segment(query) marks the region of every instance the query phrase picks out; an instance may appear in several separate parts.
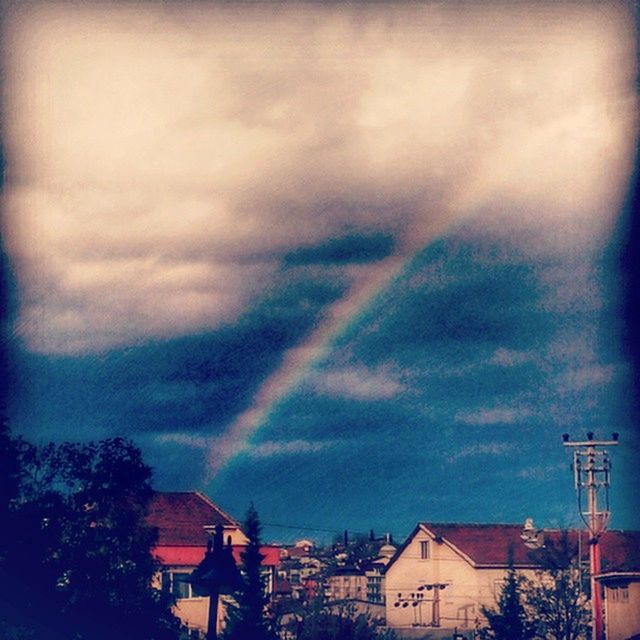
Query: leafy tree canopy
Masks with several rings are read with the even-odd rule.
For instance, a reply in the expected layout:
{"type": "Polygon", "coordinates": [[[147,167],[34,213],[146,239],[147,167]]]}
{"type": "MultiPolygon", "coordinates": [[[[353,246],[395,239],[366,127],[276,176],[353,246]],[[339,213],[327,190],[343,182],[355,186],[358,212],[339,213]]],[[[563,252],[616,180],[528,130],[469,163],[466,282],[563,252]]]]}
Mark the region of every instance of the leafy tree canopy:
{"type": "Polygon", "coordinates": [[[576,640],[589,637],[590,615],[586,587],[588,583],[581,570],[577,548],[569,543],[568,536],[565,532],[557,543],[547,540],[543,548],[535,552],[535,558],[541,567],[534,579],[528,582],[524,595],[526,605],[535,624],[539,637],[550,637],[560,640],[576,640]]]}
{"type": "Polygon", "coordinates": [[[7,512],[13,536],[2,541],[4,546],[0,556],[0,600],[13,615],[13,629],[18,620],[24,629],[23,637],[30,637],[28,629],[48,628],[48,636],[88,640],[143,638],[151,640],[172,640],[178,636],[179,623],[170,611],[170,601],[151,584],[157,567],[151,553],[157,533],[145,524],[146,509],[152,495],[151,470],[144,464],[139,450],[129,441],[117,438],[96,443],[49,445],[39,448],[20,440],[14,441],[21,479],[7,512]]]}

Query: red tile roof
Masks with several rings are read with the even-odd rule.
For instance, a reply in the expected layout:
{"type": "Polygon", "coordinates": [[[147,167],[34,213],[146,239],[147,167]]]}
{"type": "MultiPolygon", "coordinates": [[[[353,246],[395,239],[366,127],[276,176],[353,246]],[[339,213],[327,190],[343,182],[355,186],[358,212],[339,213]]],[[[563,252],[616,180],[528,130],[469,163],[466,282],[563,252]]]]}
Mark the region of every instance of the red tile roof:
{"type": "Polygon", "coordinates": [[[615,571],[640,571],[640,531],[606,531],[601,540],[602,572],[615,571]]]}
{"type": "MultiPolygon", "coordinates": [[[[534,566],[536,562],[530,557],[531,552],[524,544],[520,536],[522,532],[522,525],[504,524],[438,524],[422,522],[417,526],[388,565],[387,569],[394,563],[422,526],[468,558],[473,565],[481,567],[504,566],[508,565],[509,549],[513,549],[513,561],[515,566],[534,566]]],[[[606,531],[601,539],[601,553],[603,570],[640,568],[640,531],[606,531]]],[[[583,557],[588,557],[588,537],[586,531],[570,530],[568,534],[570,544],[577,545],[580,536],[583,557]]],[[[544,530],[545,539],[558,543],[563,535],[561,530],[544,530]]]]}
{"type": "Polygon", "coordinates": [[[204,527],[219,524],[229,527],[238,527],[237,521],[217,507],[208,497],[199,492],[156,492],[149,506],[147,522],[150,526],[158,528],[159,537],[157,542],[158,546],[172,546],[206,545],[209,536],[204,527]]]}
{"type": "Polygon", "coordinates": [[[446,540],[471,559],[474,564],[485,565],[504,565],[508,564],[509,549],[513,548],[513,561],[515,565],[531,565],[532,563],[529,557],[530,550],[524,545],[520,535],[522,531],[522,525],[480,524],[463,525],[457,524],[437,524],[421,523],[432,533],[446,540]]]}
{"type": "MultiPolygon", "coordinates": [[[[197,566],[202,560],[206,550],[206,546],[202,545],[189,546],[185,545],[175,546],[169,545],[165,546],[159,545],[154,549],[154,555],[161,564],[168,566],[197,566]]],[[[264,566],[278,566],[280,562],[279,548],[271,545],[264,545],[259,548],[264,560],[260,563],[264,566]]],[[[233,545],[232,549],[233,557],[237,564],[241,564],[241,557],[245,547],[238,545],[233,545]]]]}

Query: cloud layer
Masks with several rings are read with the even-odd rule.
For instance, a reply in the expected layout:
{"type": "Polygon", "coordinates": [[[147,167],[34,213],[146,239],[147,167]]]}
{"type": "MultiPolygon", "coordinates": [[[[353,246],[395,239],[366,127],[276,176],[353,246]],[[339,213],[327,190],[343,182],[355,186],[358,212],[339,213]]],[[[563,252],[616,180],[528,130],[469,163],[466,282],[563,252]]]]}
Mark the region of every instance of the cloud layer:
{"type": "MultiPolygon", "coordinates": [[[[624,397],[630,370],[617,347],[615,297],[602,284],[612,276],[602,258],[628,177],[636,122],[633,23],[624,4],[406,4],[141,4],[115,7],[30,3],[10,10],[5,21],[7,182],[3,231],[18,283],[12,423],[24,434],[37,438],[91,438],[126,433],[142,446],[164,489],[206,488],[238,515],[252,498],[277,520],[295,508],[303,520],[349,526],[375,516],[377,528],[417,518],[514,520],[533,515],[560,522],[573,502],[557,437],[561,430],[595,428],[615,422],[628,437],[624,397]],[[526,506],[541,484],[549,490],[549,505],[526,506]]],[[[632,479],[636,449],[630,444],[622,475],[632,479]]]]}
{"type": "Polygon", "coordinates": [[[30,349],[48,353],[94,353],[152,337],[182,335],[236,321],[260,293],[276,285],[280,264],[332,264],[354,288],[359,285],[349,264],[366,265],[392,253],[409,255],[438,233],[482,205],[489,220],[512,210],[508,224],[558,228],[545,241],[606,229],[628,165],[633,122],[631,33],[621,8],[559,5],[554,9],[454,6],[379,6],[263,5],[141,6],[103,9],[78,4],[71,15],[65,6],[50,3],[13,10],[7,23],[8,90],[6,96],[9,188],[7,192],[5,228],[21,291],[18,331],[30,349]]]}

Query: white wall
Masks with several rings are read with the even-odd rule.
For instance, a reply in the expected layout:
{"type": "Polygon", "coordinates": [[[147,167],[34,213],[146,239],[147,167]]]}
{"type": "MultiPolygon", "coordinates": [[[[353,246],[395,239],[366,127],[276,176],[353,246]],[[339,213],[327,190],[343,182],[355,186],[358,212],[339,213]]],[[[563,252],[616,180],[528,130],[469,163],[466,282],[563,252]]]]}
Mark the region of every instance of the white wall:
{"type": "Polygon", "coordinates": [[[621,599],[622,594],[618,588],[617,599],[613,598],[612,588],[608,586],[605,587],[605,597],[606,631],[607,640],[624,640],[636,634],[640,634],[640,582],[631,582],[628,586],[628,600],[621,599]]]}
{"type": "MultiPolygon", "coordinates": [[[[387,625],[393,627],[430,626],[432,622],[434,590],[421,592],[426,596],[418,607],[395,607],[400,592],[404,598],[416,592],[417,587],[424,584],[442,583],[448,586],[440,591],[439,620],[440,627],[447,628],[472,629],[481,618],[481,606],[495,606],[507,569],[476,569],[445,542],[438,542],[426,531],[421,529],[386,573],[386,613],[387,625]],[[421,559],[421,541],[429,541],[429,559],[421,559]]],[[[522,573],[533,575],[529,570],[522,573]]]]}

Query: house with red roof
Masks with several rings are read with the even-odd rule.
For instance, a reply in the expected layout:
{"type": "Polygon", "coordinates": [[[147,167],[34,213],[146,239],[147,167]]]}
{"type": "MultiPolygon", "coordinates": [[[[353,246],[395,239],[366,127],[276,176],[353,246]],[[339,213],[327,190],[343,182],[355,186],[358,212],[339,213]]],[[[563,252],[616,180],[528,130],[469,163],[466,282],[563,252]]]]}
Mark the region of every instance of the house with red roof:
{"type": "MultiPolygon", "coordinates": [[[[196,595],[190,583],[185,580],[203,559],[208,542],[217,526],[222,526],[224,543],[231,546],[234,559],[238,565],[247,540],[238,522],[214,503],[201,492],[156,492],[149,505],[147,523],[158,530],[158,540],[153,553],[161,566],[158,582],[166,590],[176,597],[175,613],[195,636],[206,633],[209,603],[209,598],[196,595]]],[[[278,547],[264,544],[261,549],[266,587],[269,593],[273,592],[277,567],[280,561],[280,551],[278,547]]],[[[221,626],[224,618],[224,599],[220,600],[217,623],[221,626]]]]}
{"type": "MultiPolygon", "coordinates": [[[[470,632],[483,621],[482,606],[492,607],[496,605],[511,558],[516,570],[532,578],[540,568],[525,541],[522,525],[502,524],[436,524],[423,522],[418,524],[385,568],[386,614],[387,625],[397,629],[423,627],[437,628],[470,632]]],[[[640,532],[625,532],[607,531],[600,541],[603,571],[620,566],[640,554],[640,532]]],[[[571,545],[577,547],[582,558],[588,558],[588,537],[585,531],[569,531],[568,540],[571,545]]],[[[563,534],[560,530],[542,530],[541,541],[559,543],[563,534]]]]}

